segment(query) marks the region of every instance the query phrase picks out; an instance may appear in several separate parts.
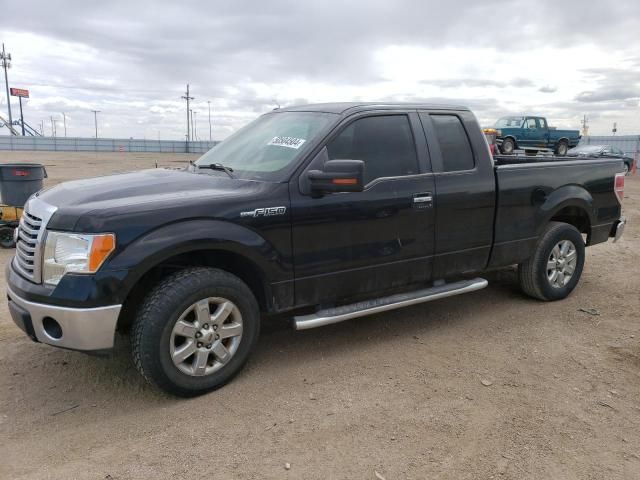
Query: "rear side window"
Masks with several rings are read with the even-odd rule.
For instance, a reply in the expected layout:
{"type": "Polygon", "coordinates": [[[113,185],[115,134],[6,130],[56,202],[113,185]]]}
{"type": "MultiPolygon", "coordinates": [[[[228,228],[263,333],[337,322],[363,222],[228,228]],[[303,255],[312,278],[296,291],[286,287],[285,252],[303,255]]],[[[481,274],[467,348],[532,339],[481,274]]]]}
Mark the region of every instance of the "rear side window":
{"type": "Polygon", "coordinates": [[[377,178],[386,177],[394,177],[415,174],[419,173],[415,144],[409,120],[406,115],[387,115],[361,118],[348,125],[342,132],[327,145],[329,160],[342,159],[362,160],[365,164],[365,184],[377,178]]]}
{"type": "Polygon", "coordinates": [[[539,125],[539,127],[543,129],[547,128],[546,121],[545,119],[541,118],[538,119],[539,125]]]}
{"type": "Polygon", "coordinates": [[[443,170],[446,172],[469,170],[473,169],[475,165],[474,158],[470,143],[465,130],[459,118],[454,115],[431,115],[431,118],[439,144],[441,152],[443,164],[443,170]]]}

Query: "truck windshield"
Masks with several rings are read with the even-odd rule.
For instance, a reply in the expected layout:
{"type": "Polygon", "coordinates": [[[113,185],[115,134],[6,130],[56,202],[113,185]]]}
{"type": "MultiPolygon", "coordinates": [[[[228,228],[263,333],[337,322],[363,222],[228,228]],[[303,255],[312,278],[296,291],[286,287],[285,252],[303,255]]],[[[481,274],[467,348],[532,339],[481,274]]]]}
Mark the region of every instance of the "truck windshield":
{"type": "Polygon", "coordinates": [[[195,162],[196,166],[203,167],[214,164],[222,165],[232,171],[235,178],[275,181],[281,181],[300,154],[337,116],[336,114],[317,112],[273,112],[260,117],[244,127],[216,146],[195,162]]]}
{"type": "Polygon", "coordinates": [[[522,127],[522,124],[525,118],[521,117],[511,116],[509,117],[503,117],[499,119],[496,123],[495,127],[500,128],[507,128],[511,127],[514,128],[518,128],[522,127]]]}

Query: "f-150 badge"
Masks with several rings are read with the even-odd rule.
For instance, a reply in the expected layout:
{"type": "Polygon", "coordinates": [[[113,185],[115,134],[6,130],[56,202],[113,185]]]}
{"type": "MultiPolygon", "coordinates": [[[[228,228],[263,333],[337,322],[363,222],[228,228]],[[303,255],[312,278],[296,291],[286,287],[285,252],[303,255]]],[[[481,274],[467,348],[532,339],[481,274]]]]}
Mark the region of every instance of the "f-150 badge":
{"type": "Polygon", "coordinates": [[[255,218],[260,217],[273,216],[284,215],[286,212],[286,206],[278,206],[280,207],[275,207],[257,208],[251,211],[245,211],[240,213],[240,217],[253,217],[255,218]]]}

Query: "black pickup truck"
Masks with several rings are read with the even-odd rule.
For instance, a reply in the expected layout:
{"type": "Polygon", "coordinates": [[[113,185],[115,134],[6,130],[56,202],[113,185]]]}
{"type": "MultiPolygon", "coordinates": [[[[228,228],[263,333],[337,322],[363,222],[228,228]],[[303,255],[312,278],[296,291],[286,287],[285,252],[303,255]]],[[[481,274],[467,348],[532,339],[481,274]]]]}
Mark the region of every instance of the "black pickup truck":
{"type": "Polygon", "coordinates": [[[150,382],[175,395],[190,396],[216,389],[239,372],[257,342],[262,316],[288,314],[297,330],[311,328],[480,289],[488,283],[475,275],[485,270],[517,264],[523,292],[544,301],[563,299],[577,286],[583,267],[586,247],[622,235],[625,223],[620,213],[624,179],[622,160],[576,160],[506,157],[494,160],[473,114],[467,108],[416,104],[339,104],[311,105],[280,109],[261,116],[184,169],[155,169],[64,183],[37,193],[28,201],[17,233],[17,253],[6,269],[9,309],[16,324],[38,343],[102,354],[113,347],[115,330],[129,331],[135,365],[150,382]]]}

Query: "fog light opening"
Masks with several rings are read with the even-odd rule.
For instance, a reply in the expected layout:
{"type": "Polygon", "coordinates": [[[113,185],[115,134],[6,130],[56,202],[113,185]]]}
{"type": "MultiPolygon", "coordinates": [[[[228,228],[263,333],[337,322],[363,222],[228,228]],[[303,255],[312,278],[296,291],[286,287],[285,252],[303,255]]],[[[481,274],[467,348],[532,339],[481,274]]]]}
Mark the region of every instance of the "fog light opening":
{"type": "Polygon", "coordinates": [[[42,323],[43,327],[46,333],[52,338],[57,340],[61,338],[63,334],[62,329],[59,323],[54,319],[50,317],[44,317],[42,323]]]}

